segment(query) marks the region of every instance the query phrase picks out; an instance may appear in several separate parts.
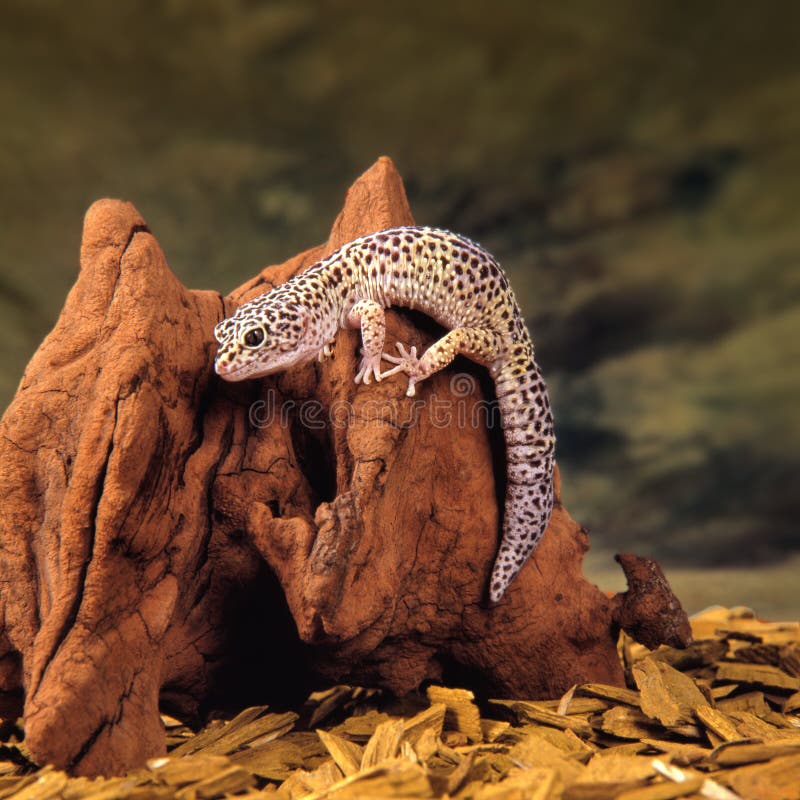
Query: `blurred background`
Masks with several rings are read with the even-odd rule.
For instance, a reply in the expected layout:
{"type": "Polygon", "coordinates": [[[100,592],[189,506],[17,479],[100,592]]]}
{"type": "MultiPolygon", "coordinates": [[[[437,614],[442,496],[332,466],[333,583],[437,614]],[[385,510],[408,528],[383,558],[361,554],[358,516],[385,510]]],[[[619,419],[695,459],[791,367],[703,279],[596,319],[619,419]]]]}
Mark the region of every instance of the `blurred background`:
{"type": "Polygon", "coordinates": [[[564,500],[573,516],[592,530],[587,570],[605,589],[623,585],[610,554],[627,549],[658,558],[689,611],[714,602],[751,605],[764,616],[800,615],[800,115],[800,5],[789,2],[691,4],[672,0],[588,2],[407,2],[391,5],[362,0],[257,2],[253,0],[165,0],[161,3],[41,0],[2,0],[0,26],[0,405],[5,408],[33,351],[53,324],[76,274],[82,215],[93,199],[109,195],[131,200],[145,216],[178,276],[190,287],[229,291],[260,269],[324,240],[349,184],[380,155],[391,155],[404,178],[417,222],[454,229],[482,242],[505,266],[527,318],[555,405],[564,500]]]}

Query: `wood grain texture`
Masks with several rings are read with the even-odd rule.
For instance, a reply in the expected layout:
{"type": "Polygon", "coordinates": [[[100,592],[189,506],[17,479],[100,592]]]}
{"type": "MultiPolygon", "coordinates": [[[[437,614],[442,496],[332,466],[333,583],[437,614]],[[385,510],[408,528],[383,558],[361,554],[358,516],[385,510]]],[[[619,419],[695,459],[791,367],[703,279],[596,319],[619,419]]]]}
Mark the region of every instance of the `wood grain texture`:
{"type": "MultiPolygon", "coordinates": [[[[465,395],[451,384],[452,369],[432,377],[421,398],[406,398],[400,376],[375,386],[354,386],[358,333],[340,332],[333,359],[245,385],[226,385],[212,374],[214,325],[241,303],[361,234],[413,221],[401,180],[390,160],[381,159],[351,187],[328,243],[264,271],[229,296],[186,290],[170,271],[154,236],[131,204],[100,200],[86,214],[79,275],[58,322],[32,359],[0,429],[0,690],[23,692],[27,744],[35,758],[79,774],[119,774],[166,750],[158,702],[189,718],[221,705],[288,701],[322,680],[360,682],[403,693],[434,677],[505,697],[555,697],[577,682],[623,684],[616,648],[618,626],[647,631],[646,643],[675,642],[686,618],[665,581],[652,584],[653,602],[642,602],[644,569],[628,564],[631,592],[610,599],[581,575],[588,537],[562,506],[556,478],[556,508],[543,541],[500,605],[488,610],[482,600],[499,539],[497,432],[480,425],[441,424],[430,412],[434,398],[469,414],[486,399],[480,366],[458,363],[457,370],[474,377],[474,390],[465,395]]],[[[389,312],[389,336],[422,347],[436,337],[423,319],[389,312]]]]}

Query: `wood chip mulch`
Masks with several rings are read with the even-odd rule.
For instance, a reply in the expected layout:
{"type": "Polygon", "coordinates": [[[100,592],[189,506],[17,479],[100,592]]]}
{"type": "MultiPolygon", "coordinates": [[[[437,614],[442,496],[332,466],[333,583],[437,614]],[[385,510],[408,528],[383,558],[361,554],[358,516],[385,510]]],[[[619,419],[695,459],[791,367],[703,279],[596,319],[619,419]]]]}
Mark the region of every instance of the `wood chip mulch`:
{"type": "Polygon", "coordinates": [[[461,800],[606,800],[666,800],[676,798],[783,800],[800,798],[800,623],[765,623],[748,610],[716,607],[692,619],[695,644],[683,651],[663,647],[652,654],[623,636],[619,648],[631,689],[586,683],[572,688],[559,700],[498,700],[479,705],[468,690],[431,686],[425,696],[393,702],[374,690],[341,686],[312,695],[299,712],[272,713],[265,707],[248,708],[231,720],[216,720],[197,733],[164,715],[169,754],[124,777],[109,779],[68,778],[63,772],[29,763],[19,721],[6,719],[0,726],[0,800],[155,798],[206,799],[226,797],[281,800],[367,798],[457,798],[461,800]]]}

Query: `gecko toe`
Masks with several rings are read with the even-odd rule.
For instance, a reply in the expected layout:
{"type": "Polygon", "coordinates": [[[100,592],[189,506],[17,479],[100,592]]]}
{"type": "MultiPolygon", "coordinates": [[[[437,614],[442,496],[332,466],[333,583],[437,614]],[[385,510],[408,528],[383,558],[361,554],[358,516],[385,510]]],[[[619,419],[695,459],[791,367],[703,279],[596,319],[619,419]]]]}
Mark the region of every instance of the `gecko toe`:
{"type": "Polygon", "coordinates": [[[402,364],[399,365],[381,373],[381,378],[387,378],[392,376],[404,370],[404,368],[402,364]]]}

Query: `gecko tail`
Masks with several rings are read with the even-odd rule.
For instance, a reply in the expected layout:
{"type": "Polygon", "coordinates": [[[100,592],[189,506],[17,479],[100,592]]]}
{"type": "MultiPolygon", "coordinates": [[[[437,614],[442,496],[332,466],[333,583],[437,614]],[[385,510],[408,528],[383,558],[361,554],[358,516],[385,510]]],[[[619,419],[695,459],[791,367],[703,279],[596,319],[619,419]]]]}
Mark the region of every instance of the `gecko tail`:
{"type": "Polygon", "coordinates": [[[550,520],[554,499],[553,481],[554,459],[554,437],[548,436],[537,438],[534,445],[513,442],[513,431],[507,431],[507,483],[502,538],[493,567],[489,585],[489,599],[492,604],[500,602],[508,587],[533,553],[544,535],[550,520]]]}
{"type": "MultiPolygon", "coordinates": [[[[525,508],[518,505],[509,496],[515,487],[510,485],[506,500],[506,510],[502,540],[492,570],[489,586],[489,601],[492,606],[500,602],[509,586],[535,550],[542,538],[549,522],[552,503],[546,503],[545,510],[526,513],[525,508]],[[525,516],[521,518],[520,509],[525,516]],[[512,500],[510,508],[508,500],[512,500]]],[[[523,487],[528,489],[525,499],[529,500],[531,487],[523,487]]]]}
{"type": "Polygon", "coordinates": [[[506,447],[506,491],[502,538],[489,583],[489,600],[494,605],[502,599],[508,587],[538,545],[548,526],[554,502],[553,480],[555,441],[551,408],[544,381],[533,358],[532,345],[518,360],[507,361],[497,370],[496,385],[506,447]]]}

